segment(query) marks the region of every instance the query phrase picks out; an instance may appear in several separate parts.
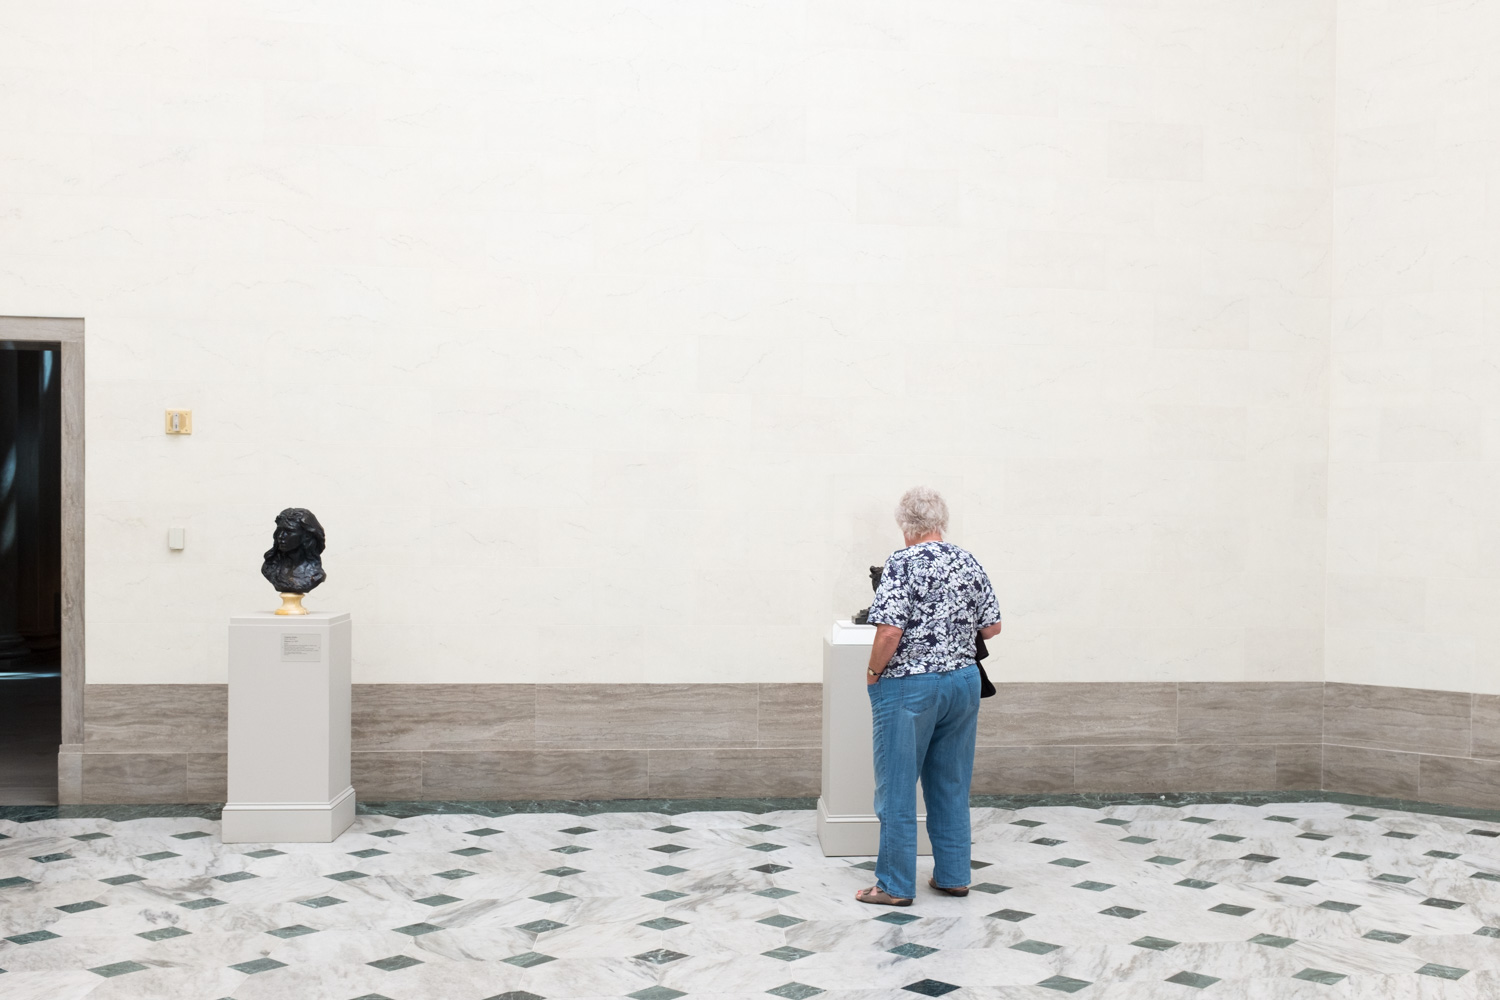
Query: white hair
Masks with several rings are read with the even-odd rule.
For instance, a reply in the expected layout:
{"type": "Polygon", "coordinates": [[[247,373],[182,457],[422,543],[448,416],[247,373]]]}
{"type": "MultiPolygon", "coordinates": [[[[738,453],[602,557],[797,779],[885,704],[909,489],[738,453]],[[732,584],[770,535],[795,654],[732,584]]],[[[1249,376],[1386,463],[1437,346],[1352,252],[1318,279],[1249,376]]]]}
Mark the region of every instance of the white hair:
{"type": "Polygon", "coordinates": [[[933,533],[943,533],[947,530],[949,515],[947,504],[935,490],[923,485],[908,490],[901,498],[895,511],[895,520],[905,537],[918,537],[933,533]]]}

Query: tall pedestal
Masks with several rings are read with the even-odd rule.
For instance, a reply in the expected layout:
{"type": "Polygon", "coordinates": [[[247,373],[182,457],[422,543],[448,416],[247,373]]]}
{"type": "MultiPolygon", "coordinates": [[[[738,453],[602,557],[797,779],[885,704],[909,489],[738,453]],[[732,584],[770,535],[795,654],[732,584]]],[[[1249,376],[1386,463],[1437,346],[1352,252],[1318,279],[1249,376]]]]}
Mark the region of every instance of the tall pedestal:
{"type": "Polygon", "coordinates": [[[231,617],[229,629],[228,801],[222,813],[222,840],[226,843],[267,842],[331,842],[353,822],[356,801],[350,778],[351,748],[351,618],[347,613],[281,617],[268,612],[231,617]]]}
{"type": "MultiPolygon", "coordinates": [[[[824,643],[822,726],[822,790],[817,809],[817,831],[825,856],[874,856],[879,850],[879,823],[873,812],[874,782],[871,711],[866,686],[866,672],[876,627],[858,626],[846,620],[835,623],[824,643]]],[[[931,845],[925,828],[926,812],[919,787],[917,797],[919,854],[931,855],[931,845]]]]}

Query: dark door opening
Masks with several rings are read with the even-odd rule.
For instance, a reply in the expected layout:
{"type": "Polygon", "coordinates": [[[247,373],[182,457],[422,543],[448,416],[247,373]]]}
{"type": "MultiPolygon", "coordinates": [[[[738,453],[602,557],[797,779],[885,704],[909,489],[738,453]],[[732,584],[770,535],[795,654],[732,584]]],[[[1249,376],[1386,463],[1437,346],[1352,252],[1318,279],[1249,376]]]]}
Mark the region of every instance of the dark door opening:
{"type": "Polygon", "coordinates": [[[57,747],[61,741],[60,680],[61,616],[61,462],[60,357],[58,344],[0,341],[0,804],[48,804],[57,802],[57,747]]]}

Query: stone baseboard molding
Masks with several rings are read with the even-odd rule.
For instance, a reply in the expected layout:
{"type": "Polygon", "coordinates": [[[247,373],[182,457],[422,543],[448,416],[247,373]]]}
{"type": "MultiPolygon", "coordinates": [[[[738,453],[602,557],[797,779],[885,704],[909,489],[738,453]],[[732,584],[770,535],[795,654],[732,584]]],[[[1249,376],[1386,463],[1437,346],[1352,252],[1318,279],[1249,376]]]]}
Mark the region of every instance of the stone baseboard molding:
{"type": "MultiPolygon", "coordinates": [[[[977,795],[1320,791],[1482,808],[1500,808],[1500,696],[1316,682],[1165,683],[1008,683],[982,707],[973,791],[977,795]]],[[[819,794],[821,684],[540,685],[355,685],[353,704],[353,781],[360,799],[409,801],[808,798],[819,794]]],[[[83,743],[65,747],[59,758],[61,800],[88,803],[222,802],[226,796],[226,688],[222,685],[87,685],[83,743]]]]}

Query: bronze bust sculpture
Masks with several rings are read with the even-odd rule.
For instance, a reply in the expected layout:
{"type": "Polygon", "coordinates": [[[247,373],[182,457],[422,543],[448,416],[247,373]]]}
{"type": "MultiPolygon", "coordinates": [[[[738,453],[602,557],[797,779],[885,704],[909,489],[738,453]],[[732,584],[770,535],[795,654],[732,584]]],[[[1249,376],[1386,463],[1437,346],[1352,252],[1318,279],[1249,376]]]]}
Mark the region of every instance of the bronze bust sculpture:
{"type": "MultiPolygon", "coordinates": [[[[869,573],[872,585],[872,591],[878,591],[883,571],[883,566],[870,566],[869,573]]],[[[853,624],[862,625],[868,624],[869,607],[855,613],[852,619],[853,624]]]]}
{"type": "Polygon", "coordinates": [[[288,615],[307,614],[300,602],[302,597],[327,579],[320,558],[326,543],[325,530],[311,511],[303,508],[287,508],[277,516],[272,548],[265,553],[261,573],[283,597],[283,606],[275,613],[288,615]]]}

